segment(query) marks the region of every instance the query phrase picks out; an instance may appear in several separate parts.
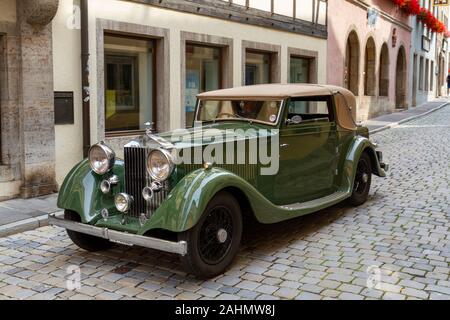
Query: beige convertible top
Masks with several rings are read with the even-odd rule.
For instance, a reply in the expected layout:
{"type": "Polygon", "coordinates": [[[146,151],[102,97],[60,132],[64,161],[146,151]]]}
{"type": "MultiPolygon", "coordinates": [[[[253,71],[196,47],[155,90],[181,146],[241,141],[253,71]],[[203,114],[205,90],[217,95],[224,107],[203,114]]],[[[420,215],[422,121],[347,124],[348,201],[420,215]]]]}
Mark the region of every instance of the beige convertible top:
{"type": "Polygon", "coordinates": [[[356,130],[355,120],[356,116],[356,100],[354,95],[348,90],[341,87],[330,85],[306,84],[263,84],[261,85],[255,85],[238,87],[234,88],[211,91],[199,94],[197,98],[207,100],[235,100],[240,99],[244,100],[269,99],[284,99],[288,98],[335,95],[335,101],[338,121],[341,126],[347,129],[356,130]]]}

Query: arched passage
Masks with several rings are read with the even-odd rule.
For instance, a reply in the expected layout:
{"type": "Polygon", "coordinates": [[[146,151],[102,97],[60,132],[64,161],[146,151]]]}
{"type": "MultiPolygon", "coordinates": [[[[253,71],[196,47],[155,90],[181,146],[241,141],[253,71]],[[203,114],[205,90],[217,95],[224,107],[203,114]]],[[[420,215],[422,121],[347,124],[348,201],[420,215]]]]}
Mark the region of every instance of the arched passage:
{"type": "Polygon", "coordinates": [[[385,42],[382,46],[380,54],[380,62],[379,83],[379,96],[388,96],[389,94],[389,62],[390,64],[388,47],[386,43],[385,42]]]}
{"type": "Polygon", "coordinates": [[[374,96],[376,91],[376,73],[375,69],[376,65],[376,53],[375,42],[371,36],[367,41],[365,50],[364,83],[364,95],[369,96],[374,96]]]}
{"type": "Polygon", "coordinates": [[[398,52],[396,66],[396,108],[405,108],[406,90],[406,57],[405,50],[403,46],[401,46],[398,52]]]}
{"type": "Polygon", "coordinates": [[[355,31],[352,31],[349,35],[346,46],[346,50],[344,78],[345,86],[348,89],[355,95],[359,94],[358,90],[359,84],[359,63],[360,51],[359,40],[357,35],[355,31]]]}

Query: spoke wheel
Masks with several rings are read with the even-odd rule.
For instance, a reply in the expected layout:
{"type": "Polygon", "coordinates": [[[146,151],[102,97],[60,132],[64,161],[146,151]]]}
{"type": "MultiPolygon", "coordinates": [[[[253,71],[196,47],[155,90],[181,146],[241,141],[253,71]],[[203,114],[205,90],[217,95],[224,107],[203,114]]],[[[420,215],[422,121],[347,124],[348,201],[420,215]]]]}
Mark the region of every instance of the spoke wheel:
{"type": "Polygon", "coordinates": [[[366,190],[369,185],[369,177],[371,173],[370,170],[369,165],[366,161],[362,161],[360,160],[357,167],[353,192],[357,193],[358,194],[364,194],[366,190]]]}
{"type": "Polygon", "coordinates": [[[230,249],[233,235],[233,223],[231,214],[228,208],[222,206],[213,208],[205,220],[200,231],[200,236],[198,244],[199,248],[198,249],[203,260],[210,265],[218,264],[226,255],[230,249]]]}
{"type": "Polygon", "coordinates": [[[361,156],[358,162],[356,172],[353,188],[352,196],[349,198],[349,202],[351,205],[358,206],[366,202],[369,194],[371,183],[372,172],[371,161],[369,156],[365,151],[361,156]]]}
{"type": "Polygon", "coordinates": [[[238,251],[242,235],[242,219],[240,207],[235,198],[229,192],[220,192],[212,199],[205,210],[203,215],[193,228],[178,235],[179,241],[187,241],[188,253],[180,259],[185,269],[199,278],[211,278],[223,273],[229,266],[232,262],[238,251]]]}

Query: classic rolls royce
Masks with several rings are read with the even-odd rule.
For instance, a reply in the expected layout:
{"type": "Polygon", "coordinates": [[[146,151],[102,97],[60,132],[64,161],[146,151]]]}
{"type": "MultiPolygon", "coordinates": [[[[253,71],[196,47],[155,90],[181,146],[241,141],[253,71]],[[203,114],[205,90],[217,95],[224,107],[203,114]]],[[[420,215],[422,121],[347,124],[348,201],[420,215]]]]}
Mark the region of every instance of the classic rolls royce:
{"type": "Polygon", "coordinates": [[[114,243],[140,246],[178,254],[187,271],[201,278],[210,278],[222,273],[230,266],[239,249],[243,227],[243,216],[250,215],[260,223],[270,224],[312,213],[345,200],[351,205],[359,206],[367,200],[373,174],[385,178],[388,167],[376,145],[370,141],[368,128],[355,124],[356,100],[350,91],[336,86],[296,84],[268,84],[220,90],[199,94],[191,128],[158,134],[154,134],[149,130],[126,144],[120,152],[121,158],[104,142],[93,145],[89,151],[89,156],[70,171],[61,187],[57,205],[64,210],[64,216],[49,215],[50,224],[65,228],[71,240],[80,248],[91,251],[106,250],[114,243]]]}

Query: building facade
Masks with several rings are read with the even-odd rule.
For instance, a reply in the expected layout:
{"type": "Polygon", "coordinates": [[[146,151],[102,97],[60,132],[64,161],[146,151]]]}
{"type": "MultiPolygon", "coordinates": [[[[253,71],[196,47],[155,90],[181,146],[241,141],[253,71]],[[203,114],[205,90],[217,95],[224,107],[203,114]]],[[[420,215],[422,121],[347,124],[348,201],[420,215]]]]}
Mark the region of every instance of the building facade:
{"type": "Polygon", "coordinates": [[[410,25],[410,18],[395,6],[392,1],[382,0],[335,0],[329,2],[328,31],[328,69],[327,82],[348,88],[357,96],[358,101],[357,120],[365,120],[384,113],[392,112],[396,109],[408,108],[411,104],[409,100],[408,74],[412,29],[410,25]]]}
{"type": "MultiPolygon", "coordinates": [[[[440,34],[433,32],[427,28],[415,16],[411,18],[411,25],[413,29],[411,43],[411,53],[409,63],[411,67],[409,70],[409,80],[410,94],[409,99],[413,107],[447,94],[447,89],[446,78],[448,70],[448,49],[447,40],[440,34]]],[[[419,5],[432,11],[435,16],[448,25],[448,6],[438,7],[440,6],[433,6],[431,0],[421,0],[419,5]]]]}
{"type": "Polygon", "coordinates": [[[57,191],[57,186],[55,182],[55,133],[54,129],[52,32],[51,22],[58,9],[58,0],[2,0],[0,4],[0,200],[16,197],[32,197],[57,191]]]}
{"type": "MultiPolygon", "coordinates": [[[[94,0],[84,1],[60,0],[58,12],[53,22],[54,95],[61,98],[61,106],[73,96],[73,120],[56,125],[56,177],[59,184],[71,168],[82,159],[88,145],[103,140],[114,148],[120,157],[125,142],[144,131],[149,124],[158,132],[190,126],[192,122],[195,96],[203,91],[249,84],[288,82],[326,82],[326,31],[327,2],[322,0],[192,1],[136,1],[94,0]],[[88,36],[88,58],[89,85],[84,84],[80,54],[83,50],[81,38],[88,36]],[[83,114],[83,105],[88,101],[89,118],[83,114]],[[89,139],[83,139],[83,132],[89,126],[89,139]],[[82,16],[88,16],[84,26],[82,16]]],[[[66,108],[71,111],[72,102],[66,108]]]]}

